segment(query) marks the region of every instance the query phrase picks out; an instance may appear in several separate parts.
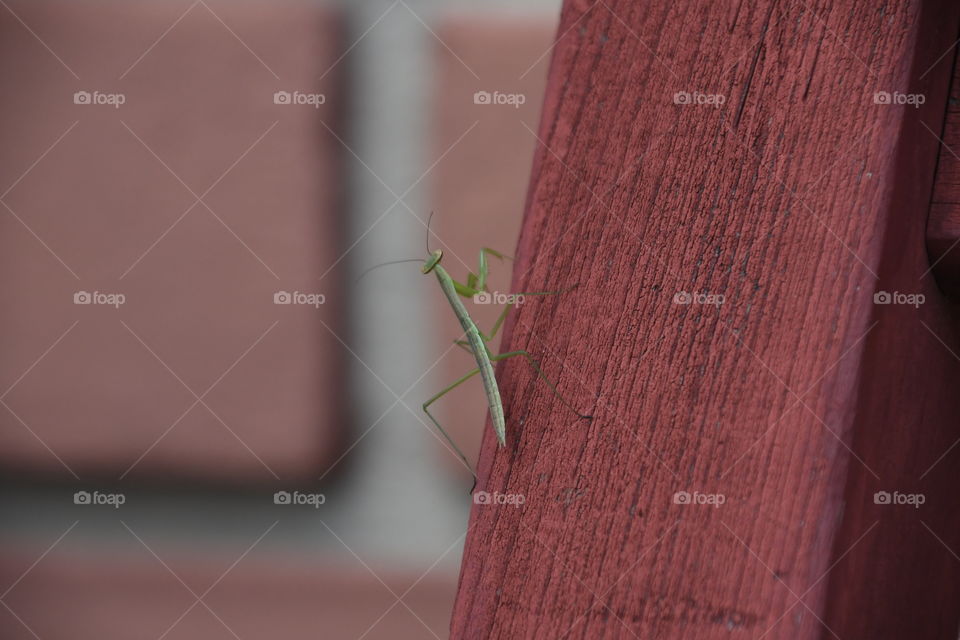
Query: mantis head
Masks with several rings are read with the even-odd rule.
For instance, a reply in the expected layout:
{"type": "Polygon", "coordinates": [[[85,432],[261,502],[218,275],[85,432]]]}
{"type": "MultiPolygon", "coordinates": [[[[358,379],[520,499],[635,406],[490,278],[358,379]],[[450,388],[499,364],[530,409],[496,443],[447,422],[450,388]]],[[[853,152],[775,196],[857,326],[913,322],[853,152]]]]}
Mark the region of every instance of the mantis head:
{"type": "Polygon", "coordinates": [[[436,266],[440,261],[443,255],[442,250],[438,249],[430,253],[429,257],[424,263],[421,270],[423,274],[427,274],[431,272],[436,266]]]}

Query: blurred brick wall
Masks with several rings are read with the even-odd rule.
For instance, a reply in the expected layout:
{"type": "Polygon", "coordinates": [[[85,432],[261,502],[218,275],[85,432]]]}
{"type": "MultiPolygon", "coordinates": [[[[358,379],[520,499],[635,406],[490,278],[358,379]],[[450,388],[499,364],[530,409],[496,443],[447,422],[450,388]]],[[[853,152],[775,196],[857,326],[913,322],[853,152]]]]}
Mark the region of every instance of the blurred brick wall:
{"type": "MultiPolygon", "coordinates": [[[[5,638],[210,637],[445,638],[467,505],[465,473],[448,452],[428,438],[429,477],[417,460],[400,461],[406,476],[386,479],[392,494],[357,498],[369,492],[366,430],[393,426],[350,423],[357,404],[369,397],[346,372],[355,358],[350,253],[362,237],[348,222],[357,198],[355,133],[369,118],[355,93],[365,65],[380,64],[364,53],[369,41],[391,42],[406,24],[398,56],[425,50],[427,95],[403,112],[424,112],[425,199],[450,273],[465,279],[483,245],[512,254],[525,198],[555,17],[554,4],[520,17],[505,3],[467,12],[427,1],[383,2],[375,8],[300,2],[89,2],[8,0],[0,9],[0,81],[8,88],[0,121],[6,143],[0,154],[0,242],[6,268],[0,291],[7,303],[0,330],[5,357],[0,363],[0,459],[3,550],[0,556],[0,636],[5,638]],[[455,503],[430,503],[431,519],[406,522],[408,536],[423,542],[414,559],[376,543],[400,532],[374,527],[361,511],[422,501],[417,488],[443,478],[455,503]],[[326,495],[323,508],[272,504],[274,489],[294,490],[326,495]],[[475,102],[477,91],[524,96],[520,107],[475,102]],[[325,295],[322,306],[274,303],[281,292],[325,295]],[[122,496],[123,504],[73,504],[76,491],[94,500],[122,496]],[[83,294],[122,294],[123,302],[102,297],[87,305],[83,294]]],[[[430,321],[411,342],[429,345],[427,360],[441,359],[434,378],[444,385],[474,366],[468,354],[447,349],[460,330],[433,283],[413,277],[410,282],[429,291],[430,321]]],[[[440,416],[473,459],[487,412],[478,387],[464,387],[439,403],[440,416]]],[[[492,262],[491,290],[508,292],[512,265],[492,262]]],[[[481,328],[489,331],[499,310],[472,305],[481,328]]],[[[377,87],[374,99],[391,101],[390,86],[377,87]]],[[[378,170],[383,158],[366,158],[378,170]]]]}
{"type": "Polygon", "coordinates": [[[278,12],[261,3],[212,3],[187,10],[175,3],[73,2],[10,2],[10,9],[41,38],[55,44],[63,65],[8,10],[0,23],[0,81],[13,88],[0,120],[6,143],[0,153],[0,177],[5,185],[2,248],[8,277],[0,279],[0,293],[9,303],[0,324],[5,411],[0,416],[0,463],[11,468],[115,478],[124,475],[256,481],[310,477],[322,462],[334,458],[344,438],[339,346],[321,323],[342,329],[340,272],[317,281],[342,248],[338,163],[320,119],[334,125],[342,93],[336,72],[317,80],[344,49],[342,29],[331,13],[295,3],[278,12]],[[332,302],[318,307],[273,304],[275,291],[321,292],[332,302]],[[278,89],[330,96],[320,108],[274,103],[278,89]],[[96,293],[112,295],[123,304],[97,304],[96,293]],[[252,54],[230,31],[237,31],[260,53],[252,54]]]}

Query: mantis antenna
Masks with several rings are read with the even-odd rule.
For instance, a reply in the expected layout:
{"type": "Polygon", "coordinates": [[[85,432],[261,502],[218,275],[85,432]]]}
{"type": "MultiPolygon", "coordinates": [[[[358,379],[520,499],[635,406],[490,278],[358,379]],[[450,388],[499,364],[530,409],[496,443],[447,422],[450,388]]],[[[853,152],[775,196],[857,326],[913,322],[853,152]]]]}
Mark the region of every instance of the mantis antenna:
{"type": "Polygon", "coordinates": [[[425,247],[426,245],[426,251],[429,256],[430,252],[429,245],[430,233],[430,225],[432,221],[432,218],[434,214],[434,211],[431,211],[428,220],[425,247]]]}
{"type": "MultiPolygon", "coordinates": [[[[412,262],[422,262],[425,260],[421,258],[413,258],[411,259],[406,259],[390,261],[378,264],[367,268],[354,282],[355,284],[371,271],[383,266],[412,262]]],[[[434,212],[431,211],[426,229],[426,239],[425,237],[427,252],[429,255],[430,226],[434,212]]]]}
{"type": "Polygon", "coordinates": [[[365,270],[354,282],[355,284],[366,275],[370,272],[380,267],[397,264],[411,262],[421,262],[425,261],[421,258],[415,258],[411,259],[406,259],[390,261],[378,264],[370,267],[365,270]]]}

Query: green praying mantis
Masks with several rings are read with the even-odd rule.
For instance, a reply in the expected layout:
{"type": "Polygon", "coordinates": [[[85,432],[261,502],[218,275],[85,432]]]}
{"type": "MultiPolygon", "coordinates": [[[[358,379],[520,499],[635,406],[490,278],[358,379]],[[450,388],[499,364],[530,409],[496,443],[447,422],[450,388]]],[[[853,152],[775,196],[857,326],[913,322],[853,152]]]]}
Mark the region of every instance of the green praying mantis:
{"type": "MultiPolygon", "coordinates": [[[[429,251],[429,242],[427,248],[428,255],[420,268],[423,275],[434,274],[447,301],[464,330],[464,339],[455,340],[455,344],[468,351],[475,359],[477,367],[424,402],[422,409],[472,473],[476,474],[466,457],[451,437],[430,412],[429,408],[433,403],[477,374],[481,377],[494,431],[500,446],[506,445],[506,426],[503,406],[492,363],[520,356],[524,358],[560,401],[580,418],[590,420],[592,416],[580,413],[559,392],[554,383],[549,380],[531,354],[524,349],[495,354],[490,351],[488,343],[495,338],[515,302],[508,303],[497,319],[489,334],[483,333],[471,317],[460,297],[472,299],[479,294],[488,293],[487,280],[489,270],[487,255],[503,260],[504,254],[489,248],[481,248],[477,273],[469,272],[466,283],[457,282],[440,264],[443,254],[442,250],[429,251]]],[[[565,290],[515,294],[515,298],[521,296],[535,296],[559,294],[569,291],[572,287],[565,290]]],[[[421,259],[395,261],[390,263],[415,261],[421,259]]],[[[427,230],[429,239],[429,220],[427,230]]]]}

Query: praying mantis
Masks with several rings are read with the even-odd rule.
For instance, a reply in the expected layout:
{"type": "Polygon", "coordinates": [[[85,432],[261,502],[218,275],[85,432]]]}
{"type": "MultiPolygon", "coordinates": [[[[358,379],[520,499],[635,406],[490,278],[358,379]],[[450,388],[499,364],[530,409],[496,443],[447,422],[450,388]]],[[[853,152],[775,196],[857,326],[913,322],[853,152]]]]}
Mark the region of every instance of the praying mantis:
{"type": "MultiPolygon", "coordinates": [[[[429,252],[421,270],[424,275],[435,274],[442,291],[465,333],[465,339],[454,342],[471,353],[478,366],[429,399],[422,405],[422,409],[471,471],[473,470],[465,456],[453,440],[429,411],[429,406],[454,389],[479,373],[482,381],[494,430],[500,447],[505,445],[506,429],[504,411],[492,363],[519,356],[523,356],[560,401],[582,419],[592,419],[592,416],[580,413],[560,394],[555,385],[548,379],[530,353],[525,350],[516,350],[494,355],[486,344],[495,337],[514,303],[507,304],[488,335],[481,331],[473,320],[460,298],[472,298],[487,291],[488,255],[503,259],[504,255],[490,248],[481,248],[479,256],[478,273],[469,272],[466,284],[454,280],[440,264],[443,254],[440,249],[429,252]]],[[[518,293],[517,296],[532,296],[558,294],[566,291],[518,293]]]]}
{"type": "MultiPolygon", "coordinates": [[[[430,220],[427,221],[428,255],[420,268],[423,275],[435,274],[442,291],[463,329],[465,339],[454,340],[456,344],[470,353],[478,366],[427,400],[421,407],[476,479],[476,474],[466,457],[452,438],[429,411],[429,406],[477,374],[480,374],[494,430],[500,447],[506,445],[506,425],[502,401],[492,363],[515,357],[522,356],[545,382],[555,396],[581,419],[592,419],[592,416],[580,413],[559,392],[554,383],[550,381],[527,350],[516,350],[494,355],[487,345],[497,334],[515,303],[511,302],[505,306],[489,334],[484,334],[475,323],[460,298],[475,298],[478,294],[487,293],[488,255],[503,260],[506,255],[489,248],[482,248],[479,255],[478,273],[469,272],[465,284],[454,280],[440,264],[443,254],[442,250],[429,251],[430,220]]],[[[521,296],[538,296],[564,293],[575,287],[563,290],[515,294],[514,299],[521,296]]],[[[372,267],[361,274],[361,278],[372,269],[391,264],[422,261],[416,258],[388,262],[372,267]]]]}

